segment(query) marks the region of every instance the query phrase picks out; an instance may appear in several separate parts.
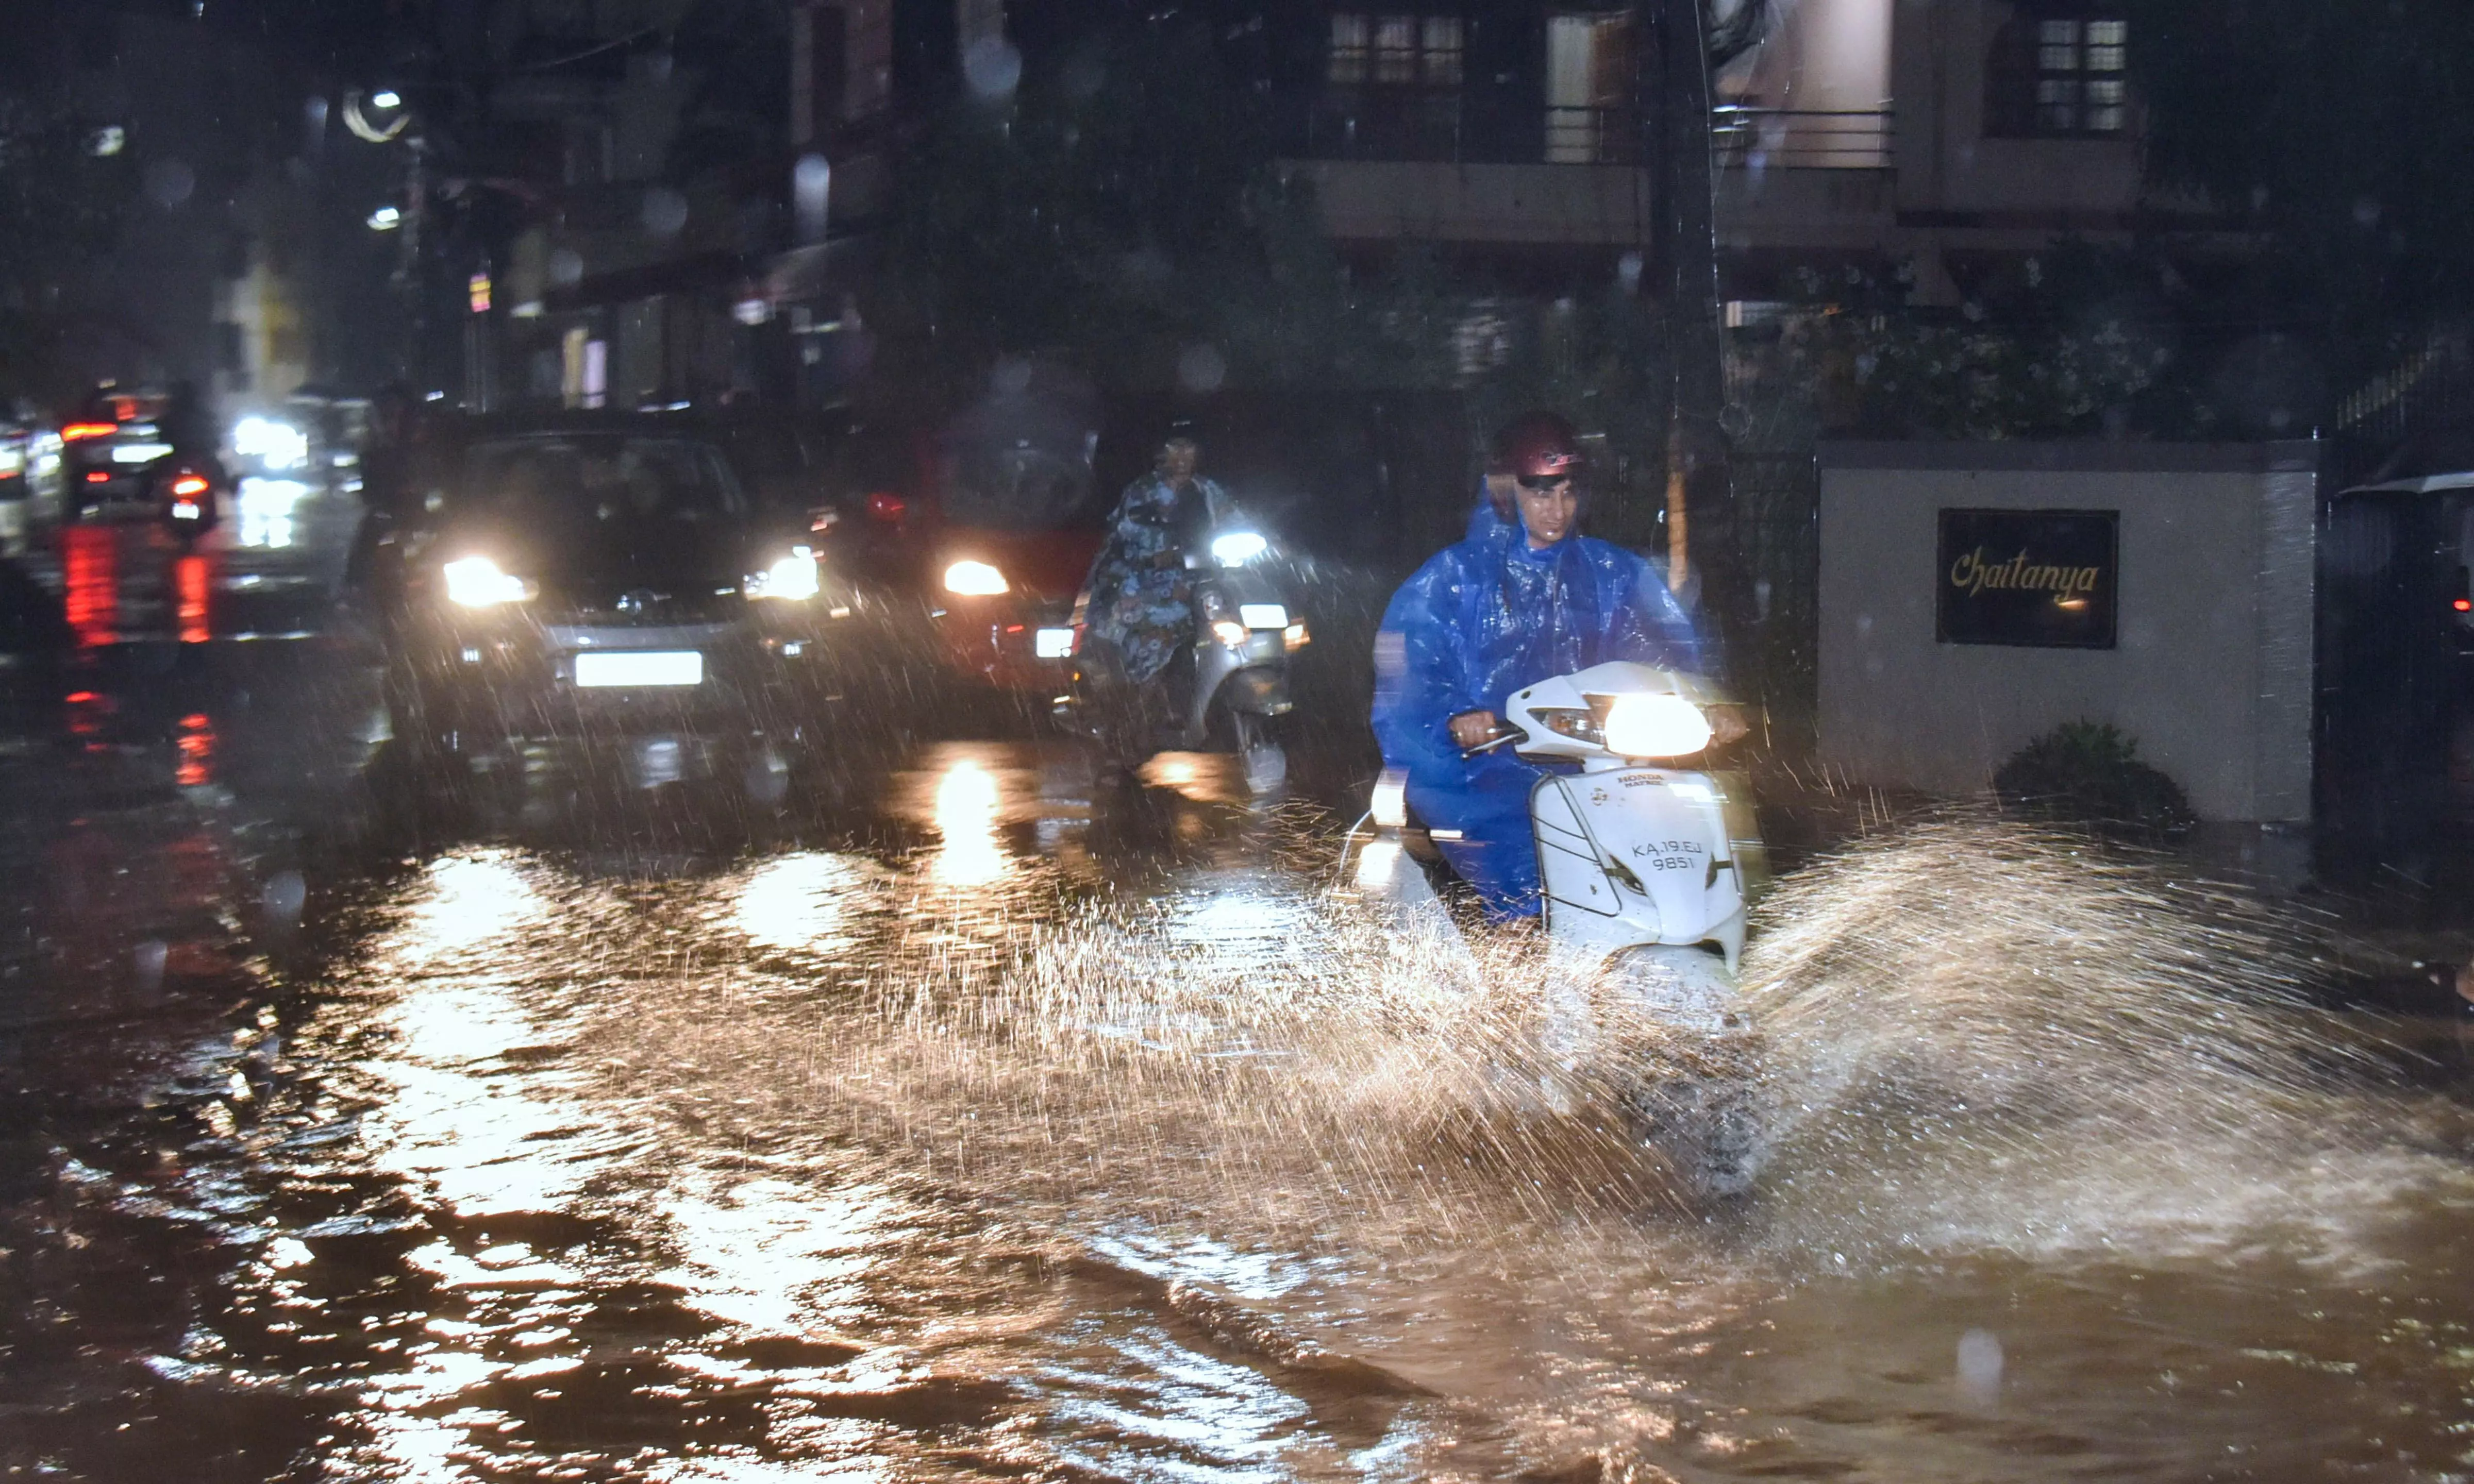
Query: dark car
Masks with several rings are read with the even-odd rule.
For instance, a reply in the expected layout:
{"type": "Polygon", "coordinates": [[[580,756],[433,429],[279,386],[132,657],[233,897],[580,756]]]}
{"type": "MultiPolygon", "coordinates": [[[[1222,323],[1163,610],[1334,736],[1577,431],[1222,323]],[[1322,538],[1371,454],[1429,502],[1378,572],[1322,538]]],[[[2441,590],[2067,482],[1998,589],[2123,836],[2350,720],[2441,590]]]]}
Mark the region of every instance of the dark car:
{"type": "Polygon", "coordinates": [[[777,787],[810,752],[830,695],[820,674],[854,601],[817,551],[813,514],[795,501],[759,499],[716,440],[689,423],[658,417],[613,417],[507,424],[474,421],[431,440],[412,485],[372,518],[387,526],[367,577],[386,635],[399,736],[494,772],[555,749],[607,752],[626,781],[643,787],[705,777],[742,778],[759,793],[777,787]]]}
{"type": "Polygon", "coordinates": [[[1063,688],[1069,666],[1063,651],[1040,652],[1040,630],[1064,625],[1102,539],[1112,495],[1094,482],[1089,457],[1097,437],[1097,407],[1084,390],[1053,377],[1026,375],[936,427],[854,423],[836,443],[833,481],[844,516],[833,540],[859,569],[910,599],[932,628],[931,652],[953,675],[1046,702],[1063,688]]]}
{"type": "Polygon", "coordinates": [[[166,419],[171,408],[166,393],[107,389],[86,399],[75,417],[61,426],[64,520],[70,522],[154,518],[159,512],[159,493],[155,477],[158,466],[176,453],[166,419]]]}

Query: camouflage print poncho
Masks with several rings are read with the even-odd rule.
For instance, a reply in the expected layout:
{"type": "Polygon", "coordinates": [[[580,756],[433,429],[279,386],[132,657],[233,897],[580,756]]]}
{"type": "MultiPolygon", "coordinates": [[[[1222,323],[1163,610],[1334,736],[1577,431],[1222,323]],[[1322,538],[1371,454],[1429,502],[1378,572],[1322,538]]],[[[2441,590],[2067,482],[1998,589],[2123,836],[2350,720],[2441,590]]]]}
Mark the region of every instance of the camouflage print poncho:
{"type": "Polygon", "coordinates": [[[1186,542],[1202,535],[1227,507],[1227,495],[1211,480],[1197,477],[1181,491],[1155,473],[1130,484],[1122,497],[1085,586],[1090,595],[1086,620],[1092,636],[1111,642],[1122,657],[1127,679],[1145,683],[1160,672],[1177,649],[1193,641],[1195,630],[1192,609],[1192,574],[1176,560],[1158,565],[1161,557],[1181,553],[1186,542]]]}

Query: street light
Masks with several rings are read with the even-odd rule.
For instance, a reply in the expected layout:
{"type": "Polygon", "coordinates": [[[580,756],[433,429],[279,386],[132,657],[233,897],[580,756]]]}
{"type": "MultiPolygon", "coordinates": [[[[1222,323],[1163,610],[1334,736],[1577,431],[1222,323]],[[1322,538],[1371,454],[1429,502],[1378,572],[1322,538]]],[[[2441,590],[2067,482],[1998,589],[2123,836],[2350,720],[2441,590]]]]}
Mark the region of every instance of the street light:
{"type": "Polygon", "coordinates": [[[411,111],[403,108],[400,94],[390,88],[366,96],[356,90],[346,92],[343,103],[343,117],[350,132],[366,142],[380,144],[391,142],[403,133],[412,121],[411,111]]]}

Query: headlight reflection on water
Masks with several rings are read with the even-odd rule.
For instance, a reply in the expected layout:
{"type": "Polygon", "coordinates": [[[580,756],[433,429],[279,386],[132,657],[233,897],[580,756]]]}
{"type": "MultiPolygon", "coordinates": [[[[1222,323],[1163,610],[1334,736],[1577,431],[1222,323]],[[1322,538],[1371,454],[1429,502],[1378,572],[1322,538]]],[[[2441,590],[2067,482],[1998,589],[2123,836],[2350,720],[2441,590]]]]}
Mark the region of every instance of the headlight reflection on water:
{"type": "Polygon", "coordinates": [[[941,885],[959,887],[985,885],[1004,876],[1009,865],[997,832],[1000,820],[1000,793],[996,778],[978,760],[966,757],[954,762],[937,783],[934,802],[934,822],[944,840],[932,867],[932,878],[941,885]]]}
{"type": "MultiPolygon", "coordinates": [[[[802,1415],[787,1398],[894,1390],[910,1379],[902,1351],[862,1346],[842,1365],[832,1327],[864,1317],[862,1284],[900,1234],[902,1208],[865,1185],[828,1189],[730,1170],[672,1169],[659,1151],[674,1133],[667,1100],[678,1088],[663,1060],[648,1077],[604,1087],[576,1064],[614,1007],[643,990],[642,965],[608,949],[646,925],[636,903],[558,881],[546,867],[507,852],[441,859],[430,868],[429,890],[379,954],[399,988],[380,1015],[388,1048],[367,1065],[385,1093],[360,1117],[358,1141],[375,1166],[410,1185],[436,1234],[404,1255],[442,1295],[398,1368],[372,1379],[350,1461],[361,1477],[462,1478],[479,1439],[510,1434],[560,1446],[544,1428],[615,1374],[594,1327],[637,1323],[610,1312],[611,1297],[653,1284],[664,1343],[617,1367],[662,1365],[673,1378],[684,1416],[694,1417],[710,1381],[732,1388],[761,1377],[775,1388],[784,1443],[856,1465],[836,1477],[879,1477],[867,1457],[881,1425],[862,1418],[802,1415]],[[651,1190],[658,1216],[637,1241],[574,1241],[558,1217],[605,1218],[615,1193],[651,1190]],[[661,1319],[671,1304],[691,1317],[661,1319]]],[[[866,878],[857,861],[805,851],[761,866],[742,890],[736,923],[759,942],[812,946],[836,930],[847,893],[866,878]]],[[[817,1478],[817,1470],[725,1451],[678,1458],[645,1478],[817,1478]]]]}
{"type": "Polygon", "coordinates": [[[417,961],[477,946],[539,915],[544,906],[526,874],[505,856],[494,853],[443,858],[431,865],[432,895],[417,908],[402,936],[400,952],[417,961]]]}
{"type": "Polygon", "coordinates": [[[764,866],[748,877],[739,894],[733,922],[756,945],[778,949],[825,948],[847,943],[847,936],[839,931],[846,895],[860,884],[862,874],[851,859],[824,852],[807,851],[785,856],[764,866]]]}
{"type": "Polygon", "coordinates": [[[308,493],[308,486],[299,480],[246,476],[238,481],[235,497],[239,527],[235,540],[240,546],[277,549],[289,547],[294,542],[296,507],[308,493]]]}

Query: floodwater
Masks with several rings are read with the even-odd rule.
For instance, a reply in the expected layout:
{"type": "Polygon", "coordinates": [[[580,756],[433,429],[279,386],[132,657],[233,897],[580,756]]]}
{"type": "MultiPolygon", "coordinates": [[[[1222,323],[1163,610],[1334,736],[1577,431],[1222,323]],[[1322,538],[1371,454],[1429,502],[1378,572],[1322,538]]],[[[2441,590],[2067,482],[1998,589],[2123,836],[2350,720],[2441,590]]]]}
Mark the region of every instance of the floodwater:
{"type": "Polygon", "coordinates": [[[1550,1034],[1523,945],[1465,954],[1388,934],[1333,893],[1327,819],[1249,802],[1226,759],[1166,757],[1129,793],[1101,792],[1072,750],[1039,742],[916,741],[790,819],[709,830],[657,800],[590,817],[389,832],[352,782],[370,695],[342,668],[219,658],[143,747],[106,741],[113,700],[179,688],[132,682],[38,714],[0,768],[16,838],[0,851],[9,1056],[0,1240],[0,1462],[12,1477],[134,1479],[1416,1478],[2442,1479],[2474,1475],[2474,1281],[2462,1233],[2474,1199],[2473,1131],[2448,1058],[2405,1055],[2386,1022],[2320,1002],[2308,926],[2285,908],[1977,821],[1913,825],[1788,876],[1748,967],[1755,1041],[1730,1054],[1768,1130],[1749,1194],[1701,1198],[1675,1148],[1642,1141],[1620,1109],[1631,1079],[1684,1053],[1603,1004],[1591,1035],[1550,1034]],[[1555,1066],[1577,1100],[1540,1095],[1555,1066]]]}

